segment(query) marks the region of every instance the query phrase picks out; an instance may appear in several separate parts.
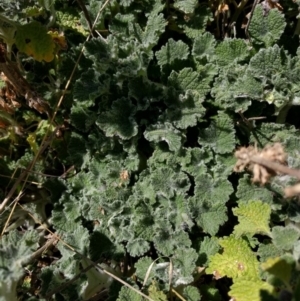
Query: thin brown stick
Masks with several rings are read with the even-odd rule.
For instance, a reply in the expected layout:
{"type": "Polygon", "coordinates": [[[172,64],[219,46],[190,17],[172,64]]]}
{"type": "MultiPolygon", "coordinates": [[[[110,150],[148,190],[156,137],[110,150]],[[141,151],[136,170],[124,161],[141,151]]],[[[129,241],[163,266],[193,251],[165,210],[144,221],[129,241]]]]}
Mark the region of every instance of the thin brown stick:
{"type": "Polygon", "coordinates": [[[34,260],[38,259],[42,254],[43,252],[53,245],[58,241],[58,238],[54,235],[41,247],[36,251],[30,255],[30,257],[25,260],[27,261],[23,261],[22,264],[24,266],[28,265],[30,263],[34,260]]]}
{"type": "Polygon", "coordinates": [[[250,11],[249,18],[247,24],[245,28],[245,33],[250,43],[252,42],[251,39],[249,32],[249,28],[254,12],[255,8],[259,2],[261,0],[254,0],[254,2],[252,6],[251,13],[250,11]]]}
{"type": "Polygon", "coordinates": [[[259,156],[255,155],[254,156],[250,156],[249,159],[252,162],[260,165],[276,172],[289,175],[295,177],[300,180],[300,170],[293,169],[287,166],[271,161],[265,159],[259,156]]]}

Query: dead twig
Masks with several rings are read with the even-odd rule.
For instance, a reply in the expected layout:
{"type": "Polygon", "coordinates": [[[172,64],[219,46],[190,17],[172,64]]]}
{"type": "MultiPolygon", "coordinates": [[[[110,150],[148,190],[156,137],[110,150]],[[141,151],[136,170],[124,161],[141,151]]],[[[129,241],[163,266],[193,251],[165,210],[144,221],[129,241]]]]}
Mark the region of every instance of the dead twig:
{"type": "MultiPolygon", "coordinates": [[[[235,155],[238,160],[233,171],[240,172],[246,169],[252,170],[253,176],[252,181],[257,182],[263,185],[269,181],[271,177],[281,174],[289,175],[296,178],[300,181],[300,170],[292,169],[286,165],[286,155],[282,146],[279,142],[271,146],[266,146],[263,150],[259,150],[252,146],[247,147],[243,147],[236,151],[235,155]]],[[[285,197],[292,197],[300,193],[300,183],[290,187],[285,188],[285,197]]]]}

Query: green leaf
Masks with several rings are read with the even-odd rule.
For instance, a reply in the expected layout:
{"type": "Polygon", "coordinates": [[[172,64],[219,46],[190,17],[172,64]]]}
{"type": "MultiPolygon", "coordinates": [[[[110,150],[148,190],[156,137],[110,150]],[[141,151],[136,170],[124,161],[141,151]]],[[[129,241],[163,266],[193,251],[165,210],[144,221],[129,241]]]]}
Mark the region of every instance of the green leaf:
{"type": "Polygon", "coordinates": [[[264,97],[262,84],[252,75],[247,71],[245,67],[235,65],[229,70],[222,70],[220,75],[215,81],[214,86],[212,90],[212,94],[215,98],[214,103],[220,107],[226,109],[232,109],[236,112],[240,111],[245,112],[251,104],[251,100],[257,100],[261,101],[264,97]]]}
{"type": "MultiPolygon", "coordinates": [[[[99,76],[98,72],[105,72],[111,65],[113,60],[112,59],[112,54],[110,48],[114,46],[112,41],[109,38],[107,42],[105,42],[102,38],[98,37],[100,38],[94,38],[90,40],[85,43],[84,52],[83,52],[86,58],[92,61],[94,65],[98,68],[96,70],[92,69],[95,74],[95,75],[99,76]]],[[[88,78],[83,75],[83,79],[88,80],[88,78]]],[[[104,80],[109,81],[109,78],[105,77],[104,80]]],[[[93,80],[96,81],[95,76],[92,76],[93,80]]],[[[101,82],[97,84],[101,87],[101,82]]],[[[86,86],[89,83],[85,83],[86,86]]]]}
{"type": "Polygon", "coordinates": [[[274,257],[276,258],[270,258],[265,262],[261,264],[261,268],[265,271],[266,271],[270,274],[281,280],[285,286],[289,287],[289,283],[292,275],[292,267],[293,269],[291,262],[289,262],[284,258],[278,257],[274,257]]]}
{"type": "Polygon", "coordinates": [[[240,301],[261,301],[261,293],[262,291],[266,291],[270,293],[271,294],[273,294],[274,288],[269,284],[258,279],[248,280],[250,279],[240,279],[237,281],[233,283],[235,284],[232,285],[228,294],[235,300],[240,301]]]}
{"type": "Polygon", "coordinates": [[[280,49],[278,45],[274,45],[273,47],[265,48],[260,49],[259,52],[254,55],[251,59],[249,63],[248,69],[251,74],[262,81],[267,81],[273,78],[277,77],[284,72],[285,68],[284,69],[284,64],[287,58],[285,53],[280,49]]]}
{"type": "Polygon", "coordinates": [[[203,300],[217,301],[221,301],[222,299],[222,298],[218,289],[209,285],[204,284],[200,286],[201,297],[202,296],[203,296],[203,300]]]}
{"type": "Polygon", "coordinates": [[[145,241],[145,240],[140,238],[136,238],[136,239],[131,240],[128,242],[126,247],[131,256],[135,257],[137,256],[141,256],[146,253],[149,249],[150,247],[149,242],[145,241]]]}
{"type": "Polygon", "coordinates": [[[199,257],[197,261],[197,265],[203,266],[207,266],[208,264],[209,257],[216,254],[220,249],[220,246],[218,242],[217,238],[213,237],[209,237],[205,236],[204,239],[196,243],[199,244],[200,244],[199,251],[198,249],[199,257]]]}
{"type": "Polygon", "coordinates": [[[257,253],[260,258],[260,261],[263,262],[267,261],[270,258],[278,257],[284,254],[284,251],[281,249],[277,248],[274,244],[265,242],[263,243],[261,243],[258,248],[257,253]]]}
{"type": "Polygon", "coordinates": [[[209,86],[207,81],[203,81],[201,76],[200,76],[199,72],[193,71],[192,68],[184,68],[178,73],[174,71],[172,71],[168,79],[168,86],[174,87],[176,91],[180,92],[184,94],[185,94],[185,91],[190,90],[194,90],[199,93],[200,96],[205,96],[206,94],[209,90],[209,86]]]}
{"type": "Polygon", "coordinates": [[[187,45],[181,41],[175,41],[171,38],[172,39],[169,39],[166,45],[162,46],[160,50],[155,53],[156,57],[160,66],[166,65],[167,64],[171,65],[175,60],[184,60],[188,58],[189,54],[189,49],[188,45],[187,45]]]}
{"type": "Polygon", "coordinates": [[[184,137],[182,133],[174,128],[170,123],[166,122],[163,124],[157,123],[156,125],[150,126],[147,129],[144,133],[144,136],[147,140],[156,142],[163,141],[167,142],[168,146],[171,151],[176,151],[180,149],[181,145],[181,141],[183,137],[184,137]]]}
{"type": "Polygon", "coordinates": [[[270,230],[269,224],[270,220],[271,210],[271,206],[261,201],[250,201],[247,203],[240,203],[238,208],[233,208],[233,214],[238,217],[239,224],[234,227],[234,235],[239,237],[245,234],[249,234],[252,236],[256,234],[265,234],[269,236],[271,235],[270,230]]]}
{"type": "Polygon", "coordinates": [[[232,278],[233,278],[234,283],[238,283],[239,278],[255,279],[259,280],[258,267],[258,262],[255,254],[250,248],[246,241],[240,238],[236,238],[231,236],[218,240],[222,248],[222,254],[216,254],[210,257],[210,262],[206,273],[214,274],[218,278],[226,276],[232,278]]]}
{"type": "Polygon", "coordinates": [[[185,299],[185,300],[190,301],[200,301],[201,299],[201,297],[199,291],[196,287],[190,286],[188,286],[184,288],[182,295],[185,299]]]}
{"type": "Polygon", "coordinates": [[[223,154],[232,152],[235,147],[235,134],[233,122],[231,118],[225,113],[219,110],[218,116],[211,118],[213,119],[209,127],[205,129],[200,129],[199,133],[199,137],[198,141],[200,145],[209,146],[217,153],[223,154]]]}
{"type": "Polygon", "coordinates": [[[100,113],[96,123],[105,133],[107,137],[119,136],[122,139],[129,139],[136,135],[138,131],[136,121],[134,120],[135,108],[132,104],[130,100],[124,97],[114,101],[112,105],[111,110],[106,112],[100,113]]]}
{"type": "Polygon", "coordinates": [[[256,5],[249,27],[249,33],[251,37],[255,43],[263,43],[266,47],[270,47],[277,41],[278,41],[284,30],[286,25],[284,14],[277,9],[271,9],[267,14],[264,10],[263,5],[256,5]]]}
{"type": "Polygon", "coordinates": [[[228,180],[221,177],[219,178],[214,178],[208,174],[198,174],[195,178],[195,187],[194,189],[195,197],[199,203],[203,202],[211,205],[219,203],[225,204],[229,199],[230,194],[234,191],[231,183],[228,180]]]}
{"type": "Polygon", "coordinates": [[[300,235],[300,232],[291,226],[284,227],[282,226],[276,226],[272,228],[272,236],[274,245],[278,248],[283,250],[287,250],[287,251],[292,249],[295,242],[299,239],[300,235]]]}
{"type": "Polygon", "coordinates": [[[200,60],[206,57],[207,61],[211,61],[213,58],[215,54],[216,41],[211,33],[207,32],[204,33],[196,38],[195,38],[193,46],[192,53],[193,56],[196,60],[200,60]]]}
{"type": "Polygon", "coordinates": [[[149,297],[153,299],[153,300],[160,301],[168,301],[166,294],[163,291],[159,290],[158,285],[156,282],[154,282],[149,286],[148,291],[149,297]]]}
{"type": "Polygon", "coordinates": [[[228,219],[226,206],[223,204],[214,204],[212,207],[208,208],[209,204],[207,203],[203,203],[201,208],[197,210],[201,213],[196,217],[196,220],[197,224],[203,228],[203,231],[208,233],[213,236],[217,233],[221,225],[223,225],[228,219]]]}
{"type": "Polygon", "coordinates": [[[184,95],[182,94],[178,94],[173,90],[170,96],[168,94],[170,101],[167,102],[170,103],[170,107],[167,110],[168,119],[173,122],[176,127],[182,129],[186,129],[189,127],[195,126],[204,116],[206,111],[202,104],[204,100],[197,91],[187,90],[184,95]]]}
{"type": "Polygon", "coordinates": [[[182,11],[186,14],[192,14],[197,6],[198,5],[198,1],[196,0],[175,0],[174,7],[182,11]]]}
{"type": "Polygon", "coordinates": [[[140,301],[142,297],[141,296],[141,295],[137,293],[130,288],[126,286],[122,286],[122,287],[119,293],[117,301],[140,301]]]}
{"type": "Polygon", "coordinates": [[[176,195],[184,195],[189,188],[190,184],[189,178],[183,172],[175,173],[171,168],[167,167],[161,167],[156,170],[150,175],[151,180],[151,184],[159,197],[159,195],[170,198],[176,195]]]}
{"type": "Polygon", "coordinates": [[[205,3],[200,3],[196,9],[195,10],[193,14],[188,15],[188,19],[184,22],[182,27],[186,35],[192,40],[200,35],[206,30],[207,24],[211,21],[213,21],[213,13],[209,6],[205,3]]]}
{"type": "Polygon", "coordinates": [[[210,162],[212,160],[213,156],[213,155],[210,149],[206,148],[193,148],[188,150],[190,154],[190,160],[184,163],[183,167],[182,167],[184,171],[195,177],[200,174],[204,174],[207,172],[207,168],[206,164],[210,162]]]}
{"type": "Polygon", "coordinates": [[[51,36],[47,32],[46,27],[42,26],[40,22],[33,21],[33,22],[26,24],[18,26],[15,38],[16,45],[20,51],[25,53],[30,56],[32,56],[35,60],[39,61],[43,61],[49,62],[54,59],[54,52],[55,44],[51,36]]]}
{"type": "Polygon", "coordinates": [[[0,282],[11,282],[18,281],[24,273],[22,266],[28,264],[28,261],[35,250],[36,251],[39,245],[39,233],[35,230],[28,230],[22,234],[22,233],[16,230],[11,230],[8,234],[3,236],[0,242],[0,267],[1,265],[0,274],[0,282]]]}
{"type": "Polygon", "coordinates": [[[79,130],[83,132],[87,132],[95,123],[97,119],[97,117],[96,113],[92,110],[84,107],[83,105],[79,104],[74,104],[71,109],[70,117],[71,121],[71,124],[77,128],[79,130]]]}
{"type": "MultiPolygon", "coordinates": [[[[135,273],[138,278],[140,282],[143,282],[145,278],[149,268],[151,265],[153,261],[150,257],[146,256],[145,256],[141,258],[135,263],[135,269],[136,269],[135,273]]],[[[155,275],[155,271],[154,266],[150,271],[146,285],[149,285],[152,279],[153,279],[155,275]]]]}
{"type": "Polygon", "coordinates": [[[101,78],[101,82],[99,81],[100,77],[100,73],[93,68],[89,68],[87,71],[82,73],[80,79],[77,80],[74,86],[73,94],[74,96],[74,101],[78,103],[78,105],[86,107],[90,107],[95,105],[95,99],[103,94],[108,93],[109,89],[109,80],[107,79],[101,78]]]}
{"type": "Polygon", "coordinates": [[[157,102],[161,100],[163,97],[163,90],[161,86],[160,85],[153,82],[144,77],[140,76],[141,77],[131,78],[128,85],[129,89],[128,95],[136,100],[137,104],[137,111],[140,110],[146,110],[153,102],[157,102]]]}
{"type": "MultiPolygon", "coordinates": [[[[187,248],[191,246],[191,241],[189,238],[188,233],[187,233],[182,230],[178,230],[176,231],[172,230],[171,226],[166,222],[164,222],[164,224],[159,227],[159,228],[155,230],[155,234],[153,238],[153,240],[156,250],[165,256],[169,256],[175,252],[177,252],[177,249],[187,247],[187,248]],[[165,226],[164,228],[162,227],[165,226]]],[[[161,222],[161,217],[160,220],[161,222]]]]}
{"type": "Polygon", "coordinates": [[[273,197],[272,192],[265,187],[262,187],[258,185],[251,182],[250,177],[249,175],[245,174],[241,179],[240,177],[236,195],[238,198],[240,203],[241,202],[246,202],[257,199],[261,200],[269,204],[273,204],[273,197]]]}
{"type": "MultiPolygon", "coordinates": [[[[143,46],[147,48],[147,49],[151,49],[156,45],[161,34],[165,31],[165,27],[167,23],[162,13],[159,14],[157,11],[152,11],[148,18],[147,22],[146,27],[143,34],[143,46]]],[[[162,5],[160,9],[164,8],[163,7],[162,5]]]]}
{"type": "Polygon", "coordinates": [[[240,39],[226,39],[216,47],[215,52],[215,57],[217,61],[220,66],[226,66],[231,64],[235,62],[241,62],[245,60],[249,55],[249,51],[247,45],[244,40],[240,39]]]}
{"type": "Polygon", "coordinates": [[[173,268],[173,279],[174,286],[182,285],[183,284],[185,285],[190,283],[194,280],[193,279],[192,273],[196,267],[196,260],[198,256],[195,250],[191,248],[179,248],[175,253],[173,257],[172,256],[173,268]]]}

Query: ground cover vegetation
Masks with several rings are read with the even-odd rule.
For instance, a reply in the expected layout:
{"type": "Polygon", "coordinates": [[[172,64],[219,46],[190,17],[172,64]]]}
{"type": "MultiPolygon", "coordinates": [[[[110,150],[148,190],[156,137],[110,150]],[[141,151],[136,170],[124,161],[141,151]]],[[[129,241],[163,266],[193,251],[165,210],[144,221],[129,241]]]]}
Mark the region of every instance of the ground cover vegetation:
{"type": "Polygon", "coordinates": [[[32,0],[14,1],[2,0],[0,4],[0,196],[0,300],[125,300],[250,301],[300,300],[300,227],[299,178],[300,158],[299,111],[300,95],[299,0],[262,1],[232,0],[199,1],[195,0],[76,0],[32,0]]]}

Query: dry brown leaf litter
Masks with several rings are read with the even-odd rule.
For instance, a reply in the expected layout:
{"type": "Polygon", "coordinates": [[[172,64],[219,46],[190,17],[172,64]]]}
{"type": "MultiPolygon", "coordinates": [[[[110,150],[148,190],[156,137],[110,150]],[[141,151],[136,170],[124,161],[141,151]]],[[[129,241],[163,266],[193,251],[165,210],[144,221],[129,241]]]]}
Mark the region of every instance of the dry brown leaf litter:
{"type": "MultiPolygon", "coordinates": [[[[286,154],[283,147],[280,143],[276,143],[273,145],[267,145],[264,149],[260,150],[255,147],[251,146],[247,147],[242,147],[235,152],[235,157],[238,159],[234,168],[234,172],[241,172],[247,169],[251,171],[253,175],[252,181],[256,183],[260,183],[262,185],[266,184],[273,177],[280,174],[285,174],[290,175],[299,179],[300,181],[300,171],[293,169],[289,168],[286,163],[286,154]]],[[[300,194],[300,183],[290,187],[285,188],[285,197],[291,197],[300,194]]]]}

